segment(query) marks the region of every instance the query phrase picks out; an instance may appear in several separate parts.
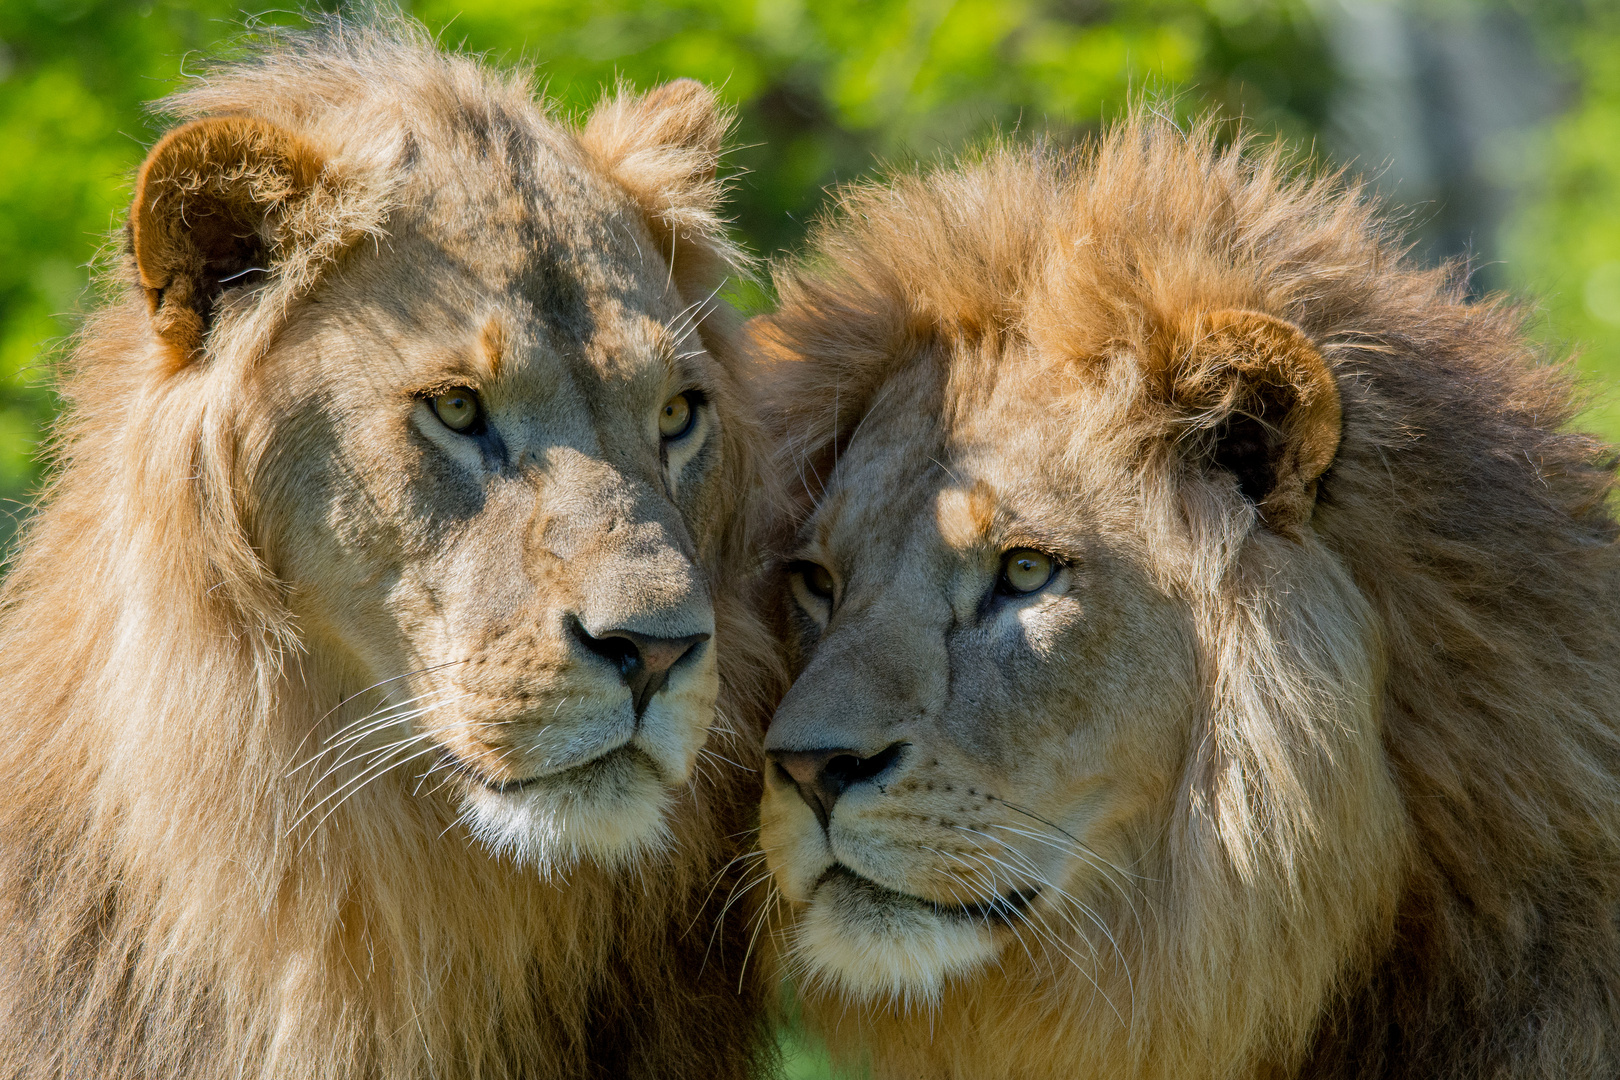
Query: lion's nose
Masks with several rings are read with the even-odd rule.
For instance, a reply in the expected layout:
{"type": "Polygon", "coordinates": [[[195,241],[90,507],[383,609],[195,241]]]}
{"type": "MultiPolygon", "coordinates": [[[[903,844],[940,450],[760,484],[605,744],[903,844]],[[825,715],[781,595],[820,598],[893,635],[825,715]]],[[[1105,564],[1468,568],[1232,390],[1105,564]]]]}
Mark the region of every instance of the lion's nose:
{"type": "Polygon", "coordinates": [[[573,625],[575,637],[588,650],[612,663],[631,692],[635,714],[640,716],[654,695],[665,686],[670,669],[695,648],[709,639],[709,633],[700,633],[674,638],[655,637],[626,629],[612,629],[594,636],[576,620],[573,625]]]}
{"type": "Polygon", "coordinates": [[[824,830],[828,828],[834,804],[847,789],[858,784],[874,780],[891,767],[899,758],[905,744],[896,743],[873,755],[867,756],[846,748],[803,750],[771,750],[767,752],[775,767],[795,785],[800,796],[816,815],[824,830]]]}

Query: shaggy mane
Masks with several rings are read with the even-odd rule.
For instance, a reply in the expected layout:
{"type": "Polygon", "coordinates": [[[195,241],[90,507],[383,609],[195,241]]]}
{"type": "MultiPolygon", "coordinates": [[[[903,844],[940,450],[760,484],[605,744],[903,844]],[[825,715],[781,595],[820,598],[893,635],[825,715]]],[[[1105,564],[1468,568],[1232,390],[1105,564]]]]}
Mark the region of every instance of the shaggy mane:
{"type": "MultiPolygon", "coordinates": [[[[756,323],[782,472],[799,498],[787,535],[807,517],[881,387],[908,363],[939,366],[945,434],[1015,343],[1046,367],[1056,413],[1127,377],[1115,358],[1148,356],[1181,312],[1241,308],[1291,320],[1324,354],[1343,398],[1343,443],[1322,481],[1312,529],[1369,604],[1381,643],[1383,756],[1399,798],[1400,835],[1377,853],[1343,844],[1313,734],[1285,695],[1215,733],[1194,755],[1232,754],[1232,773],[1217,759],[1187,763],[1187,795],[1166,839],[1177,879],[1168,887],[1167,942],[1124,942],[1138,969],[1136,1017],[1159,1017],[1120,1041],[1119,1075],[1287,1075],[1337,1077],[1599,1076],[1620,1070],[1620,619],[1620,534],[1610,508],[1616,465],[1610,447],[1567,427],[1578,408],[1571,372],[1530,345],[1523,310],[1503,298],[1469,301],[1461,267],[1418,268],[1361,185],[1296,167],[1282,151],[1219,143],[1210,123],[1187,129],[1140,111],[1076,152],[998,144],[966,164],[849,187],[813,232],[806,260],[777,268],[782,310],[756,323]],[[1394,886],[1338,895],[1336,882],[1363,869],[1394,886]],[[1249,786],[1235,796],[1220,787],[1241,773],[1249,786]]],[[[1035,987],[1012,1013],[1006,1060],[1065,1071],[1040,1048],[1119,1021],[1077,984],[1035,987]]],[[[1211,603],[1263,624],[1277,604],[1243,568],[1242,535],[1212,535],[1191,573],[1211,603]]],[[[1282,677],[1267,644],[1234,620],[1219,644],[1238,664],[1282,677]]],[[[1166,430],[1146,409],[1123,412],[1120,446],[1150,447],[1166,430]]],[[[1185,533],[1189,516],[1149,474],[1141,487],[1151,509],[1185,533]]],[[[867,1050],[909,1037],[898,1019],[867,1029],[867,1050]]],[[[827,1034],[855,1053],[858,1022],[827,1015],[827,1034]]],[[[1294,675],[1292,703],[1315,701],[1316,688],[1294,675]]],[[[948,1033],[952,1018],[910,1019],[948,1033]]]]}

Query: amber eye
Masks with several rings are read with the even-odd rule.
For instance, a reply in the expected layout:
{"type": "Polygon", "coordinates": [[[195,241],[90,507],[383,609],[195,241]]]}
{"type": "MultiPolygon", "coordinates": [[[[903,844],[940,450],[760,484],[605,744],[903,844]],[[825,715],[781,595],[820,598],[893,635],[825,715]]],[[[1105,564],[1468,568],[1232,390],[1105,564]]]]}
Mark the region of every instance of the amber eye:
{"type": "Polygon", "coordinates": [[[1004,591],[1013,594],[1027,594],[1038,590],[1048,583],[1053,576],[1055,565],[1051,557],[1033,548],[1019,548],[1008,552],[1004,557],[1001,579],[1004,591]]]}
{"type": "Polygon", "coordinates": [[[479,423],[481,416],[480,402],[475,391],[465,387],[452,389],[434,396],[430,401],[431,408],[442,423],[453,431],[465,434],[471,433],[479,423]]]}
{"type": "Polygon", "coordinates": [[[695,410],[688,394],[682,393],[670,398],[660,409],[658,424],[661,437],[667,440],[678,438],[690,430],[694,420],[695,410]]]}
{"type": "Polygon", "coordinates": [[[797,565],[796,569],[808,592],[818,598],[831,601],[835,591],[835,581],[830,572],[823,566],[810,562],[802,562],[797,565]]]}

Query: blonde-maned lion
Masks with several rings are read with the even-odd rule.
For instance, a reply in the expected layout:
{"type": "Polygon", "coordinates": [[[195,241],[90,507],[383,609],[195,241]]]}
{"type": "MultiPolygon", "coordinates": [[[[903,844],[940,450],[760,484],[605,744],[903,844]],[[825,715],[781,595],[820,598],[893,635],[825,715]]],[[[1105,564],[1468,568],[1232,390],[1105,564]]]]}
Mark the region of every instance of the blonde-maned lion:
{"type": "Polygon", "coordinates": [[[141,166],[113,298],[92,318],[72,359],[58,470],[6,582],[0,628],[5,794],[0,800],[0,1078],[744,1077],[772,1055],[754,981],[742,976],[748,919],[704,905],[751,819],[771,637],[746,604],[745,513],[758,442],[745,407],[734,323],[710,301],[735,254],[717,217],[716,160],[728,121],[710,91],[690,81],[607,98],[580,129],[553,119],[521,79],[436,50],[409,26],[329,24],[209,73],[169,103],[180,120],[141,166]]]}
{"type": "Polygon", "coordinates": [[[1003,147],[963,166],[848,190],[801,265],[780,274],[782,309],[756,327],[772,358],[769,412],[802,502],[790,522],[785,615],[800,674],[769,727],[762,842],[790,916],[783,936],[812,1021],[846,1060],[869,1059],[878,1078],[1611,1077],[1620,1072],[1620,570],[1609,449],[1563,427],[1573,411],[1567,372],[1539,361],[1512,306],[1466,300],[1459,273],[1416,268],[1360,190],[1141,115],[1077,154],[1003,147]]]}

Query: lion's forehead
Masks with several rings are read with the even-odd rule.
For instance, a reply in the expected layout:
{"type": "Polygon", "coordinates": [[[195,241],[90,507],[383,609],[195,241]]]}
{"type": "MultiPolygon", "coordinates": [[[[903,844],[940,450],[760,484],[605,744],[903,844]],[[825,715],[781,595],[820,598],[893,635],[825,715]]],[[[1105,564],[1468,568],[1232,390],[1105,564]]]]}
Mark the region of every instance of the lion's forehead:
{"type": "Polygon", "coordinates": [[[467,382],[487,394],[494,407],[520,402],[530,424],[572,438],[582,434],[599,449],[618,439],[643,443],[650,414],[677,381],[707,382],[719,377],[695,330],[681,318],[683,308],[665,274],[647,272],[605,241],[593,246],[588,236],[558,236],[544,220],[534,220],[525,237],[508,242],[479,234],[470,222],[452,228],[418,217],[397,221],[387,243],[359,251],[344,274],[321,284],[314,304],[297,317],[336,363],[294,366],[305,376],[323,380],[339,393],[368,394],[376,389],[376,379],[356,379],[361,370],[419,384],[467,382]]]}
{"type": "Polygon", "coordinates": [[[397,259],[402,274],[415,281],[453,273],[487,291],[530,305],[535,326],[547,332],[556,346],[591,340],[625,313],[650,313],[669,324],[680,310],[663,256],[630,195],[590,165],[574,134],[544,116],[538,108],[490,110],[479,102],[480,113],[446,117],[438,130],[416,131],[387,226],[390,241],[374,248],[382,256],[408,235],[419,241],[397,259]]]}
{"type": "Polygon", "coordinates": [[[620,341],[646,335],[642,325],[649,317],[662,326],[674,326],[680,307],[659,257],[645,255],[650,239],[636,235],[645,229],[627,207],[614,205],[608,192],[597,199],[558,202],[513,194],[513,205],[488,220],[469,220],[460,215],[439,218],[425,214],[401,225],[419,239],[400,266],[415,281],[453,275],[474,288],[527,310],[532,327],[557,348],[575,348],[601,337],[620,341]]]}
{"type": "Polygon", "coordinates": [[[1102,431],[1096,438],[1039,410],[1002,410],[990,404],[969,423],[919,410],[869,418],[839,460],[835,480],[808,524],[808,542],[862,559],[899,560],[920,557],[943,561],[974,560],[1007,545],[1077,543],[1097,532],[1129,532],[1128,520],[1120,521],[1121,494],[1129,498],[1128,472],[1102,431]]]}

